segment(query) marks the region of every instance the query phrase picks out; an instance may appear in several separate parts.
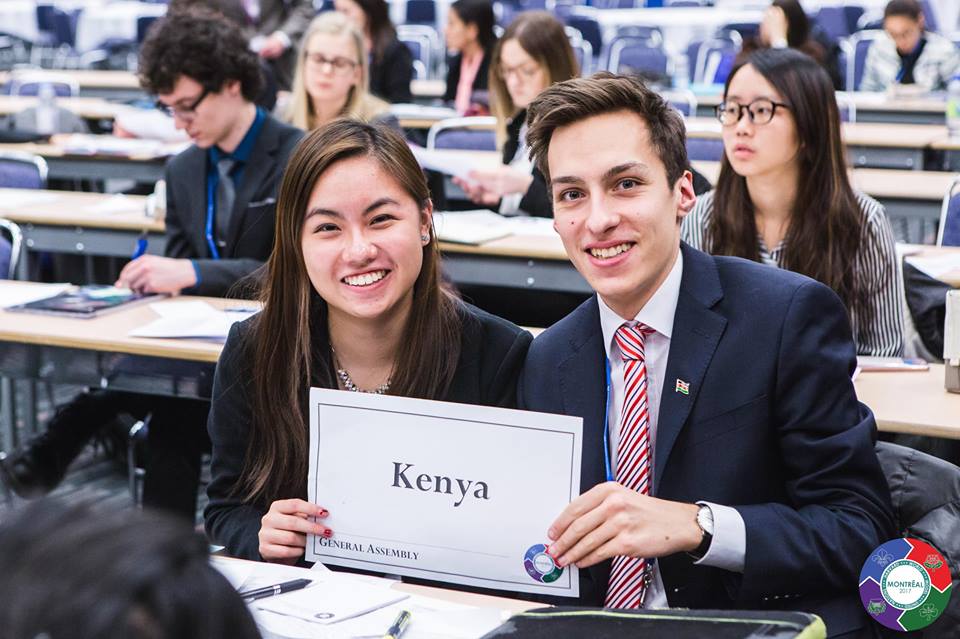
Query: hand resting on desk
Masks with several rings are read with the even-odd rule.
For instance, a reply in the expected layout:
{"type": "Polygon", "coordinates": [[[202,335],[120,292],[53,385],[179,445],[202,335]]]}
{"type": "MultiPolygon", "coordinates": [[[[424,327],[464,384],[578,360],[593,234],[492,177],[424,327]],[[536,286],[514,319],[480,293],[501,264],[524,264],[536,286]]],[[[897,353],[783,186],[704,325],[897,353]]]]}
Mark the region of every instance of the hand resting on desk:
{"type": "Polygon", "coordinates": [[[119,287],[125,287],[140,293],[178,293],[183,289],[197,285],[196,273],[190,260],[170,258],[152,255],[143,255],[127,264],[122,270],[115,284],[119,287]]]}
{"type": "Polygon", "coordinates": [[[640,494],[614,482],[608,482],[594,487],[571,502],[549,528],[548,537],[552,540],[548,552],[561,567],[574,563],[580,568],[585,568],[615,556],[622,556],[654,558],[697,549],[703,535],[697,521],[698,505],[663,500],[640,494]]]}
{"type": "Polygon", "coordinates": [[[260,555],[265,561],[293,565],[304,555],[306,544],[306,534],[310,533],[324,536],[330,538],[334,532],[324,525],[311,521],[309,517],[325,518],[328,514],[327,510],[301,499],[275,500],[261,520],[261,527],[258,535],[260,555]]]}
{"type": "Polygon", "coordinates": [[[505,165],[492,169],[474,170],[469,173],[468,179],[454,178],[453,180],[467,195],[473,202],[487,206],[492,206],[497,204],[503,196],[515,193],[526,193],[533,181],[533,174],[505,165]]]}

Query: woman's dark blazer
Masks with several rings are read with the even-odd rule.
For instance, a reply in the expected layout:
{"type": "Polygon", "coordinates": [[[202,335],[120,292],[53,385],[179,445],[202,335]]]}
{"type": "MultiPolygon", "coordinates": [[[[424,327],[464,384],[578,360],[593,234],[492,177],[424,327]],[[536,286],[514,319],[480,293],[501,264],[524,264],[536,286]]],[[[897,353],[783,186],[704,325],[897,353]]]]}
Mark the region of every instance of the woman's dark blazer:
{"type": "MultiPolygon", "coordinates": [[[[238,485],[246,454],[251,425],[251,370],[249,335],[255,317],[233,326],[216,369],[208,425],[212,446],[211,481],[207,489],[209,501],[204,513],[206,532],[212,543],[224,545],[230,556],[260,561],[258,534],[262,517],[267,511],[272,500],[251,503],[232,493],[238,485]]],[[[442,401],[505,407],[516,407],[516,386],[532,337],[530,333],[503,319],[464,303],[461,312],[463,320],[461,353],[451,385],[442,401]]],[[[306,476],[301,495],[279,495],[274,498],[306,498],[306,476]]]]}
{"type": "Polygon", "coordinates": [[[413,77],[413,57],[408,47],[394,37],[384,48],[382,55],[378,57],[375,54],[370,64],[369,75],[370,92],[379,97],[391,103],[408,103],[412,102],[411,82],[413,77]]]}
{"type": "MultiPolygon", "coordinates": [[[[533,181],[521,201],[519,207],[524,211],[533,216],[549,218],[553,217],[551,198],[543,174],[535,167],[532,172],[533,176],[533,181]]],[[[520,130],[526,118],[527,110],[522,110],[507,123],[507,139],[503,148],[502,162],[507,165],[511,162],[519,146],[519,138],[520,130]]]]}
{"type": "MultiPolygon", "coordinates": [[[[462,58],[462,54],[458,53],[448,61],[448,68],[446,80],[446,89],[443,98],[444,101],[451,102],[456,99],[457,88],[460,81],[462,58]]],[[[489,69],[491,54],[490,49],[484,50],[482,61],[472,84],[472,92],[487,91],[489,82],[489,69]]]]}

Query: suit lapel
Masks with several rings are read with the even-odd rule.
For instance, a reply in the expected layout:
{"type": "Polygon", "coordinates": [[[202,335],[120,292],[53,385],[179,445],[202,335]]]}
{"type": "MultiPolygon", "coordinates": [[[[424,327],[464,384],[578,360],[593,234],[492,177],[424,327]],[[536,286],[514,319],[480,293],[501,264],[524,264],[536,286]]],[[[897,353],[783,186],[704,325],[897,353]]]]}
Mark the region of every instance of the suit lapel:
{"type": "Polygon", "coordinates": [[[654,494],[659,494],[660,482],[675,442],[685,424],[691,409],[700,391],[705,375],[727,322],[723,316],[710,308],[722,298],[722,291],[715,265],[711,257],[682,245],[684,263],[680,294],[675,316],[658,418],[654,463],[654,494]],[[682,392],[685,383],[688,393],[682,392]]]}
{"type": "Polygon", "coordinates": [[[261,187],[269,173],[274,167],[274,157],[277,146],[278,138],[271,117],[267,115],[246,165],[243,170],[243,176],[235,199],[227,236],[227,253],[232,255],[236,240],[246,209],[257,191],[261,187]]]}

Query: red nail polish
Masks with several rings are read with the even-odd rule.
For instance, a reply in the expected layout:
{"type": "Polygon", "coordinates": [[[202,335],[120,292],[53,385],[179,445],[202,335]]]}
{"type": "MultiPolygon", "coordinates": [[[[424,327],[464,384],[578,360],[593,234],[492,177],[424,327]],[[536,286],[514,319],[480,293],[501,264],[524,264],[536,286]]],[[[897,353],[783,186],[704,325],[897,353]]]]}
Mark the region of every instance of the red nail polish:
{"type": "Polygon", "coordinates": [[[322,536],[326,538],[330,538],[334,535],[332,529],[326,528],[322,534],[322,536]]]}
{"type": "Polygon", "coordinates": [[[325,509],[320,509],[317,516],[321,518],[327,517],[330,513],[325,509]]]}

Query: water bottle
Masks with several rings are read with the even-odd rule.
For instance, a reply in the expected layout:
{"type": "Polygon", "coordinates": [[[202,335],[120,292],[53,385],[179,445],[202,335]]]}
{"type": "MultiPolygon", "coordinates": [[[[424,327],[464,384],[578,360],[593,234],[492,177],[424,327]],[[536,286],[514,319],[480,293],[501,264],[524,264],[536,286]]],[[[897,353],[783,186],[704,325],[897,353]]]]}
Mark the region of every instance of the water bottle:
{"type": "Polygon", "coordinates": [[[948,88],[946,108],[946,122],[949,134],[951,139],[960,139],[960,74],[953,77],[948,84],[948,88]]]}
{"type": "Polygon", "coordinates": [[[56,93],[52,84],[48,83],[44,83],[40,85],[38,92],[38,102],[36,110],[36,132],[45,135],[51,135],[56,133],[57,121],[56,93]]]}

